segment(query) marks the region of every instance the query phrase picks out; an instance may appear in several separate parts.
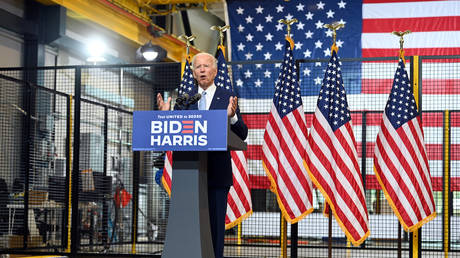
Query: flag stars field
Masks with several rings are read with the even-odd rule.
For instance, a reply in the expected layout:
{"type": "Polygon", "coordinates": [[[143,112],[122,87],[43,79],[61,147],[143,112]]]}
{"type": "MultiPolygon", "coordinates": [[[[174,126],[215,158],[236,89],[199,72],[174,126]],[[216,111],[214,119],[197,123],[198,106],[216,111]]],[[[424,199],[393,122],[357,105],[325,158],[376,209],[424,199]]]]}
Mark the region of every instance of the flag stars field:
{"type": "MultiPolygon", "coordinates": [[[[284,38],[286,28],[284,24],[275,22],[281,19],[298,19],[298,23],[292,24],[291,39],[297,39],[292,55],[303,58],[322,58],[330,56],[330,49],[325,45],[326,39],[330,42],[331,31],[323,28],[324,24],[339,20],[344,22],[357,17],[354,13],[358,4],[349,4],[344,1],[337,3],[331,3],[319,1],[309,6],[299,0],[294,0],[284,3],[273,1],[265,1],[263,5],[258,2],[252,2],[229,0],[229,18],[237,23],[231,24],[231,38],[234,50],[232,54],[232,60],[282,60],[283,45],[278,39],[284,38]]],[[[264,73],[253,75],[247,83],[248,87],[237,89],[238,93],[243,92],[254,93],[261,98],[261,91],[273,85],[275,81],[265,81],[263,87],[256,87],[255,81],[264,79],[264,73]]],[[[347,42],[339,39],[339,47],[346,46],[343,50],[347,52],[359,43],[356,38],[345,37],[347,42]]],[[[233,69],[233,76],[236,80],[240,78],[245,78],[244,72],[233,69]]],[[[313,77],[298,81],[303,84],[315,82],[313,77]]],[[[353,30],[350,28],[344,28],[344,32],[353,30]]],[[[265,64],[266,67],[273,67],[273,64],[265,64]]],[[[274,67],[273,72],[278,73],[277,67],[274,67]]]]}

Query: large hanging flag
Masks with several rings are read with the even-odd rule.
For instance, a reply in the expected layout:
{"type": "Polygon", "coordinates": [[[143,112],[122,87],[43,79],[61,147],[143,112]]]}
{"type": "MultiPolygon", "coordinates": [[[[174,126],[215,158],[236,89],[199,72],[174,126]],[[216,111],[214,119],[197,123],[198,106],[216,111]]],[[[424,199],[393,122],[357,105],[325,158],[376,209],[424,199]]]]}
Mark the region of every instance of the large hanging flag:
{"type": "MultiPolygon", "coordinates": [[[[283,55],[283,43],[281,39],[284,35],[283,25],[276,22],[280,19],[290,19],[295,16],[299,21],[291,30],[292,36],[296,41],[293,57],[309,59],[329,58],[331,53],[329,43],[332,36],[332,31],[324,29],[323,25],[338,21],[346,25],[337,38],[337,44],[341,51],[341,57],[352,58],[394,56],[398,49],[393,40],[392,31],[410,29],[413,33],[407,37],[412,40],[406,44],[406,55],[460,55],[460,1],[443,0],[439,1],[412,0],[390,1],[361,0],[317,1],[292,0],[286,1],[260,0],[256,1],[240,0],[227,0],[227,6],[231,36],[231,61],[280,60],[283,55]]],[[[233,69],[233,75],[235,90],[243,98],[268,99],[272,97],[270,78],[263,71],[271,71],[273,65],[265,64],[260,68],[262,72],[257,73],[249,66],[242,65],[240,69],[233,69]]],[[[363,65],[363,74],[344,74],[345,79],[353,80],[353,83],[346,83],[347,94],[358,94],[369,89],[369,85],[365,80],[375,80],[392,79],[393,74],[388,78],[382,78],[382,74],[374,74],[365,68],[377,65],[372,62],[363,65]],[[362,79],[364,83],[356,83],[362,79]]],[[[317,84],[318,75],[314,63],[302,65],[300,69],[303,75],[301,85],[302,96],[317,96],[322,77],[317,84]]],[[[441,93],[440,85],[430,82],[430,89],[441,93]]]]}
{"type": "MultiPolygon", "coordinates": [[[[233,184],[229,191],[227,205],[227,209],[225,221],[225,228],[227,229],[231,228],[250,216],[252,213],[252,205],[248,172],[246,157],[243,151],[231,151],[233,179],[233,184]]],[[[232,84],[228,73],[228,69],[224,54],[224,50],[223,46],[219,46],[218,51],[217,63],[218,69],[217,75],[215,79],[215,83],[217,87],[222,87],[228,90],[232,91],[232,84]]]]}
{"type": "Polygon", "coordinates": [[[374,167],[375,173],[389,203],[405,230],[413,232],[436,216],[435,207],[432,190],[432,186],[424,139],[422,124],[413,92],[405,67],[404,60],[400,59],[394,78],[393,84],[384,112],[380,130],[377,137],[374,155],[374,167]]]}
{"type": "MultiPolygon", "coordinates": [[[[192,70],[190,64],[190,56],[187,57],[184,68],[180,85],[178,89],[178,96],[182,96],[187,93],[189,96],[194,96],[197,92],[197,87],[194,83],[194,79],[192,70]]],[[[171,195],[172,175],[172,166],[173,158],[172,151],[167,151],[165,157],[165,161],[162,178],[162,182],[163,186],[170,196],[171,195]]]]}
{"type": "Polygon", "coordinates": [[[307,156],[306,160],[312,180],[322,193],[340,226],[345,233],[349,241],[358,246],[370,235],[368,214],[362,180],[358,163],[357,144],[354,137],[345,89],[343,84],[340,65],[336,49],[334,44],[331,57],[326,70],[317,102],[317,107],[313,119],[312,125],[308,139],[307,156]]]}
{"type": "MultiPolygon", "coordinates": [[[[280,19],[288,19],[295,16],[299,21],[292,26],[291,34],[295,40],[294,55],[296,59],[330,59],[331,32],[322,25],[336,21],[343,21],[346,25],[337,36],[337,44],[341,52],[340,58],[349,58],[395,56],[399,48],[391,34],[392,31],[410,29],[413,33],[407,36],[405,47],[407,55],[460,55],[460,21],[460,1],[422,1],[416,0],[386,1],[360,0],[352,1],[312,1],[296,0],[284,1],[262,0],[227,0],[227,7],[231,36],[228,59],[233,62],[231,72],[234,90],[239,99],[239,106],[249,130],[247,141],[249,147],[246,152],[250,179],[252,189],[264,189],[271,185],[263,170],[262,161],[263,133],[271,106],[274,92],[274,83],[279,73],[279,68],[273,64],[273,60],[283,60],[285,25],[276,23],[280,19]]],[[[348,103],[351,111],[376,111],[381,112],[386,103],[393,79],[397,64],[378,61],[348,62],[342,66],[342,77],[347,94],[348,103]]],[[[460,84],[458,73],[460,63],[452,63],[452,59],[423,59],[423,110],[460,110],[460,87],[452,87],[460,84]]],[[[443,113],[428,113],[423,114],[431,123],[424,123],[424,132],[434,191],[442,191],[443,151],[443,113]]],[[[367,153],[358,152],[359,159],[364,158],[367,164],[366,189],[381,189],[378,181],[371,171],[375,139],[380,126],[381,116],[378,112],[366,112],[367,140],[361,139],[361,131],[364,127],[362,114],[352,113],[353,126],[359,150],[366,145],[367,153]]],[[[300,62],[298,69],[301,78],[300,87],[305,112],[314,112],[324,73],[323,69],[324,65],[318,66],[316,62],[300,62]]],[[[452,166],[460,166],[460,151],[452,152],[452,166]]],[[[451,187],[453,191],[460,191],[460,179],[453,177],[451,187]]],[[[452,131],[460,130],[460,123],[451,122],[452,131]]],[[[451,121],[460,121],[460,114],[451,113],[451,121]]],[[[452,141],[452,149],[460,149],[460,142],[452,141]]],[[[312,115],[307,114],[306,119],[309,128],[312,115]]],[[[405,67],[409,69],[409,62],[405,67]]]]}
{"type": "Polygon", "coordinates": [[[262,146],[263,155],[262,159],[264,169],[271,182],[271,190],[276,194],[278,203],[283,215],[288,222],[295,223],[313,211],[312,202],[312,184],[307,172],[304,162],[307,142],[307,129],[299,85],[296,76],[296,68],[292,52],[293,42],[291,38],[287,37],[285,44],[285,54],[281,69],[280,75],[275,87],[275,92],[272,103],[269,117],[265,128],[263,145],[262,146]]]}

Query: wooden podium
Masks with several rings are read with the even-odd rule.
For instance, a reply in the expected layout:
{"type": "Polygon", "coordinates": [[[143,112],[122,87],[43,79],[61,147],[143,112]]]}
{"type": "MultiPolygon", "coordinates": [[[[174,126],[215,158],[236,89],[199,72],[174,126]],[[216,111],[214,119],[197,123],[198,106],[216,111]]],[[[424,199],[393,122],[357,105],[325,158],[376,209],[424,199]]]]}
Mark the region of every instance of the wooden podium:
{"type": "MultiPolygon", "coordinates": [[[[165,243],[162,258],[177,258],[181,257],[194,258],[214,258],[209,218],[207,183],[207,152],[203,151],[173,151],[173,177],[171,193],[171,198],[165,243]]],[[[230,130],[228,130],[227,137],[227,146],[228,150],[245,150],[248,145],[230,130]]]]}

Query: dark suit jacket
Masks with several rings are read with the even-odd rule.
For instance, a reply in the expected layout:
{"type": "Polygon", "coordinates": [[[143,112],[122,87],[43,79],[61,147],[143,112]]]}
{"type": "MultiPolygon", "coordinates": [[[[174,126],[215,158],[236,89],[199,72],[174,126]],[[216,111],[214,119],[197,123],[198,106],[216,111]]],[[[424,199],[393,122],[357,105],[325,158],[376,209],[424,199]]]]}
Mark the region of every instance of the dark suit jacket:
{"type": "MultiPolygon", "coordinates": [[[[232,175],[232,171],[231,158],[230,151],[212,151],[208,153],[208,187],[228,187],[232,185],[233,181],[232,175]]],[[[229,98],[232,96],[236,96],[232,92],[220,87],[217,87],[212,101],[209,109],[227,109],[229,102],[229,98]]],[[[245,140],[248,133],[248,129],[243,120],[240,113],[238,108],[236,112],[238,118],[238,122],[231,126],[231,130],[243,140],[245,140]]],[[[194,104],[195,105],[191,105],[189,109],[197,109],[198,105],[194,104]]]]}

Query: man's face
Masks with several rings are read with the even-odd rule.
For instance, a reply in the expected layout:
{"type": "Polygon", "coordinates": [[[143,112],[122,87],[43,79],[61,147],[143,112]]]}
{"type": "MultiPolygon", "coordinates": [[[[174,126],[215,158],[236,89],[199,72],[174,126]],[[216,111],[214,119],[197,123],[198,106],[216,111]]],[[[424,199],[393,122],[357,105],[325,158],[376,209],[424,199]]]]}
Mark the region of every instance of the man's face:
{"type": "Polygon", "coordinates": [[[217,73],[217,68],[214,66],[212,57],[210,56],[204,55],[200,55],[195,58],[193,65],[193,74],[195,79],[197,80],[200,87],[206,90],[212,84],[217,73]]]}

